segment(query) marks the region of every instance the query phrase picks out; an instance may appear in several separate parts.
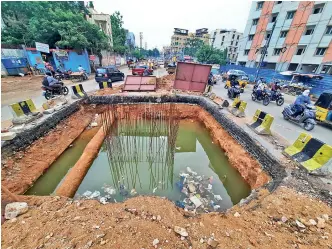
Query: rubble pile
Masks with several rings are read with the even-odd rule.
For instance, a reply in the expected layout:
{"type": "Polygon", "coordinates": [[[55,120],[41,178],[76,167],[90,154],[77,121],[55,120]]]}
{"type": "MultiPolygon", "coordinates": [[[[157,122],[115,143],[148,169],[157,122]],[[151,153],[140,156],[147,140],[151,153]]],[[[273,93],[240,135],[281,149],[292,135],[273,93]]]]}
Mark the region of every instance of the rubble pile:
{"type": "Polygon", "coordinates": [[[185,211],[189,211],[194,213],[198,212],[201,213],[205,212],[205,213],[217,211],[222,211],[220,204],[222,200],[222,196],[213,194],[213,187],[212,185],[213,181],[213,177],[200,176],[189,167],[187,167],[187,173],[183,172],[179,173],[180,179],[176,184],[176,185],[184,196],[184,198],[175,202],[177,206],[184,209],[185,211]]]}
{"type": "Polygon", "coordinates": [[[175,78],[175,77],[174,73],[173,75],[166,75],[159,78],[157,78],[157,89],[170,91],[173,87],[174,82],[175,78]]]}

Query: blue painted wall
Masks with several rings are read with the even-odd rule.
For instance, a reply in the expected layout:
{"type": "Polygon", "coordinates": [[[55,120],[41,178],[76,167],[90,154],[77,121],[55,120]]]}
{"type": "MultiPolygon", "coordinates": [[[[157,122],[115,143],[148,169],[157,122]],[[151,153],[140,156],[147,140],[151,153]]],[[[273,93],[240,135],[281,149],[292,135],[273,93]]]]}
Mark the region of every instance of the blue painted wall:
{"type": "Polygon", "coordinates": [[[26,55],[29,63],[32,67],[36,64],[37,64],[37,68],[41,68],[45,69],[45,67],[42,57],[41,53],[38,51],[30,51],[26,50],[26,55]]]}
{"type": "MultiPolygon", "coordinates": [[[[69,51],[68,54],[68,60],[61,60],[61,63],[63,63],[65,71],[66,70],[72,70],[73,72],[77,72],[78,70],[79,65],[81,65],[89,74],[91,73],[91,69],[89,59],[88,54],[86,50],[84,50],[80,53],[73,51],[69,51]]],[[[53,52],[53,57],[57,68],[58,67],[60,66],[60,61],[56,59],[56,58],[53,52]]]]}
{"type": "MultiPolygon", "coordinates": [[[[312,87],[311,91],[311,95],[312,94],[318,97],[322,92],[330,90],[331,92],[332,88],[332,75],[330,75],[320,74],[324,77],[322,80],[306,78],[303,77],[303,78],[302,82],[307,85],[311,87],[312,87]]],[[[285,80],[291,81],[292,76],[286,76],[282,75],[278,72],[272,69],[261,69],[259,75],[259,77],[263,77],[268,81],[266,82],[270,82],[274,79],[285,80]]],[[[226,72],[232,69],[241,70],[245,72],[249,75],[250,80],[253,81],[255,77],[257,69],[255,68],[251,68],[238,65],[228,65],[224,66],[221,66],[220,69],[221,71],[226,72]]]]}

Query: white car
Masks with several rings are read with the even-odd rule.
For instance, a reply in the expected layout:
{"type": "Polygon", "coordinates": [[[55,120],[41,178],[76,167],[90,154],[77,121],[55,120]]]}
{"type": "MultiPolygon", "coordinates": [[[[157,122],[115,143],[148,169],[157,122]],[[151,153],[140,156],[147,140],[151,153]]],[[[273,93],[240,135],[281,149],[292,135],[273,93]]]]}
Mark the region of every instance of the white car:
{"type": "Polygon", "coordinates": [[[242,76],[247,76],[247,75],[244,71],[238,70],[229,70],[227,73],[227,75],[231,75],[242,76]]]}

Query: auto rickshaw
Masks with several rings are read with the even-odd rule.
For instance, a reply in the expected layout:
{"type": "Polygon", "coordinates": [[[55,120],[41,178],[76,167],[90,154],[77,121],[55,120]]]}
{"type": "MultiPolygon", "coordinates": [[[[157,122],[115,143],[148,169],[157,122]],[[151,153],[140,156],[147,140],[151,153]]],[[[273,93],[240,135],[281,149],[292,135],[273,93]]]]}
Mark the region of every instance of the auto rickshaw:
{"type": "MultiPolygon", "coordinates": [[[[241,93],[243,93],[245,88],[248,83],[248,79],[246,78],[241,77],[241,79],[239,79],[239,76],[235,75],[233,76],[237,77],[237,79],[240,85],[240,89],[241,93]]],[[[229,75],[229,76],[225,84],[224,88],[227,89],[231,87],[231,83],[229,79],[230,79],[232,75],[229,75]]]]}
{"type": "Polygon", "coordinates": [[[323,92],[319,97],[315,104],[316,108],[316,118],[318,121],[326,123],[332,125],[332,91],[328,91],[330,92],[323,92]]]}

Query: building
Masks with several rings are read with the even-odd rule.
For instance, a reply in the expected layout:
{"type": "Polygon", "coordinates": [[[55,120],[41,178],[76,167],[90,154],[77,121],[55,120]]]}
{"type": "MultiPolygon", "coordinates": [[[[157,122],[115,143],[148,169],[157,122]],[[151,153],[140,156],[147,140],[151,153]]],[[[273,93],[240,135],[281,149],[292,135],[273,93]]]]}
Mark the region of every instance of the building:
{"type": "Polygon", "coordinates": [[[262,55],[262,49],[270,37],[270,43],[267,49],[267,54],[263,61],[262,66],[279,71],[297,71],[303,73],[319,73],[332,74],[332,2],[326,1],[321,1],[317,2],[311,1],[306,2],[294,1],[287,2],[277,1],[271,2],[253,2],[251,8],[244,33],[244,37],[240,44],[238,59],[238,64],[250,67],[256,67],[262,55]],[[273,29],[274,23],[276,28],[273,29]]]}
{"type": "Polygon", "coordinates": [[[112,31],[110,15],[101,13],[99,13],[95,10],[92,8],[88,8],[90,14],[86,16],[87,20],[88,21],[93,24],[95,24],[100,27],[103,31],[109,38],[109,43],[111,47],[113,46],[112,31]]]}
{"type": "Polygon", "coordinates": [[[133,32],[128,32],[130,31],[126,30],[126,40],[125,45],[131,48],[134,48],[135,46],[135,36],[133,32]]]}
{"type": "Polygon", "coordinates": [[[234,29],[229,30],[225,29],[217,29],[213,31],[212,31],[211,35],[212,39],[211,45],[215,48],[222,50],[228,49],[227,50],[227,57],[231,63],[235,63],[237,59],[239,42],[242,39],[243,35],[242,33],[238,32],[234,29]]]}
{"type": "Polygon", "coordinates": [[[188,39],[192,39],[197,38],[201,40],[208,46],[210,37],[208,33],[208,29],[206,28],[198,29],[193,33],[189,33],[187,29],[174,28],[174,32],[171,38],[171,49],[173,53],[178,53],[183,51],[188,40],[188,39]]]}

